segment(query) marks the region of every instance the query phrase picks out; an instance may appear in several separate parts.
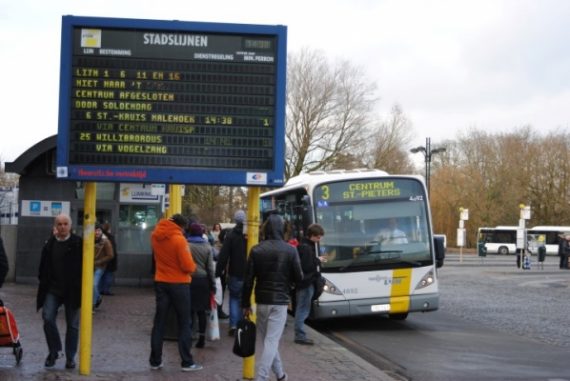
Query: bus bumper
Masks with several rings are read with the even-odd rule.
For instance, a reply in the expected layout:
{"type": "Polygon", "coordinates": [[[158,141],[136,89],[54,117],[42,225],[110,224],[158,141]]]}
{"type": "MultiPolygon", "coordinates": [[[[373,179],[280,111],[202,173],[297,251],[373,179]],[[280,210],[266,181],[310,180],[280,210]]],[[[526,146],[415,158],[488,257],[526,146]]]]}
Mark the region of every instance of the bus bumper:
{"type": "MultiPolygon", "coordinates": [[[[375,315],[389,315],[391,311],[377,312],[373,312],[373,306],[390,305],[390,298],[377,298],[354,300],[330,301],[324,302],[316,301],[313,306],[311,318],[316,319],[324,319],[340,317],[375,315]]],[[[412,295],[410,298],[409,310],[406,312],[423,312],[434,311],[439,308],[439,294],[422,294],[420,295],[412,295]]],[[[399,314],[404,311],[398,311],[399,314]]]]}

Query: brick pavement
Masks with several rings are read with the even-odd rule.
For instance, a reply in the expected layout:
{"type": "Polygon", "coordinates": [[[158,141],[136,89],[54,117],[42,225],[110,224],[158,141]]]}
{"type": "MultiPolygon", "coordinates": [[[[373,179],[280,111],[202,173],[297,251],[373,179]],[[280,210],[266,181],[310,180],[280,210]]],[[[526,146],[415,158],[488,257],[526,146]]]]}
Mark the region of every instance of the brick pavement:
{"type": "MultiPolygon", "coordinates": [[[[194,359],[205,367],[202,371],[180,372],[180,361],[175,341],[164,341],[164,368],[158,371],[150,371],[148,363],[150,336],[154,307],[154,294],[151,288],[115,287],[116,296],[106,296],[100,308],[93,316],[93,334],[91,372],[90,376],[80,376],[78,370],[64,370],[64,360],[59,360],[53,370],[44,369],[43,364],[47,351],[42,328],[41,314],[35,312],[35,300],[36,286],[7,283],[0,291],[0,296],[15,314],[22,337],[21,341],[24,352],[22,363],[17,368],[10,348],[0,348],[0,381],[33,380],[60,381],[83,380],[134,380],[149,381],[198,379],[203,380],[242,380],[242,359],[232,354],[231,349],[233,341],[227,334],[227,319],[220,322],[221,340],[207,343],[204,349],[192,348],[194,359]]],[[[392,380],[388,375],[329,339],[308,328],[310,337],[315,340],[315,346],[302,346],[293,343],[293,321],[290,316],[280,347],[281,353],[289,380],[323,380],[361,380],[365,381],[392,380]]],[[[58,315],[61,332],[64,332],[64,313],[58,315]]]]}

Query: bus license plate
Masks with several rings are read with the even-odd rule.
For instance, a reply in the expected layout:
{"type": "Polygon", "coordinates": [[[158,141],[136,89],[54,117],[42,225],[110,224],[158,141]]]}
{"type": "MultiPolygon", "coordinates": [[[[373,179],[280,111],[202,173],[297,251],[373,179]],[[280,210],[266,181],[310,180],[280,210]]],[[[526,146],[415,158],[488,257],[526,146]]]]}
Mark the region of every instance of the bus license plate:
{"type": "Polygon", "coordinates": [[[388,304],[380,304],[378,305],[372,305],[371,307],[371,311],[374,312],[388,312],[390,309],[390,305],[388,304]]]}

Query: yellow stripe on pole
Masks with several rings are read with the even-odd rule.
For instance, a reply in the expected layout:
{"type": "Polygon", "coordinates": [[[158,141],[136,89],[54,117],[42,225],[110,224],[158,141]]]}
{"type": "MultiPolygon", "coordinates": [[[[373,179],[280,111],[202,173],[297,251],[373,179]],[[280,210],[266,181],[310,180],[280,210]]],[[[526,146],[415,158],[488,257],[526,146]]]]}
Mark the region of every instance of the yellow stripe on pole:
{"type": "Polygon", "coordinates": [[[412,268],[406,268],[402,269],[397,269],[393,270],[391,290],[390,301],[390,313],[405,313],[409,311],[410,303],[410,288],[412,272],[412,268]]]}
{"type": "Polygon", "coordinates": [[[169,186],[169,206],[166,217],[171,217],[172,215],[181,213],[182,208],[181,207],[182,203],[181,198],[182,196],[181,185],[171,184],[169,186]]]}
{"type": "Polygon", "coordinates": [[[91,365],[92,329],[93,288],[94,268],[94,228],[96,220],[96,183],[92,182],[88,182],[85,186],[84,213],[83,228],[83,257],[82,280],[82,290],[80,320],[80,342],[79,365],[79,371],[81,375],[90,375],[91,365]]]}
{"type": "MultiPolygon", "coordinates": [[[[259,228],[260,224],[259,211],[259,203],[260,187],[250,187],[248,190],[248,202],[247,225],[247,249],[248,257],[252,247],[258,243],[259,239],[259,228]]],[[[255,355],[243,359],[243,378],[250,380],[254,379],[255,373],[255,355]]],[[[253,322],[256,322],[254,293],[252,293],[251,302],[253,313],[250,317],[253,322]]]]}

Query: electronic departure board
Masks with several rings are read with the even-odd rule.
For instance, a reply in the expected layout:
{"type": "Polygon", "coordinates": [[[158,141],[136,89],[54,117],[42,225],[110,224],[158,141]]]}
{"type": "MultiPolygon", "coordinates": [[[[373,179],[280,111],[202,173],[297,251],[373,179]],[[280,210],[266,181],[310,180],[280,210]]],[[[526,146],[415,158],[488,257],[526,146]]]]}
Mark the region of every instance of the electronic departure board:
{"type": "Polygon", "coordinates": [[[63,16],[57,174],[60,179],[123,182],[281,186],[283,182],[284,160],[286,45],[286,27],[257,25],[78,17],[63,16]]]}

